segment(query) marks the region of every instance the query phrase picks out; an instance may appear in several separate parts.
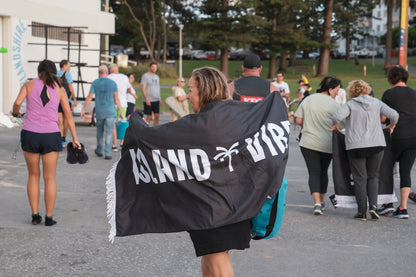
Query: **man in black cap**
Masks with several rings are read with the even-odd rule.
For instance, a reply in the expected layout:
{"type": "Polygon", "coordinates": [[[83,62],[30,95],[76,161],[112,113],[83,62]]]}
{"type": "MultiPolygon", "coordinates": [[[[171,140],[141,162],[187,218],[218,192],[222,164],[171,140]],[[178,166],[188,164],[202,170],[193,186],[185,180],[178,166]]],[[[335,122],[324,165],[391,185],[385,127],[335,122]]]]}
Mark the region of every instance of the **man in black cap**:
{"type": "Polygon", "coordinates": [[[260,77],[260,73],[262,69],[260,57],[254,54],[249,54],[244,60],[242,67],[243,77],[229,84],[229,88],[234,100],[238,100],[248,102],[259,102],[271,92],[277,91],[276,87],[264,78],[260,77]]]}

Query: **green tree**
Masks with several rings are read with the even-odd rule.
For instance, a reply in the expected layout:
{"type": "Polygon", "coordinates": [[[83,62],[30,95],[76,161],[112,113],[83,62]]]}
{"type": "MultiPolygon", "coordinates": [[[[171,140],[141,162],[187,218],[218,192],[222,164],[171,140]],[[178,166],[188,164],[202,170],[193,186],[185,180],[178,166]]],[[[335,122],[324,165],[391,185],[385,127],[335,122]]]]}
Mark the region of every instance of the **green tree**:
{"type": "Polygon", "coordinates": [[[167,44],[173,21],[178,24],[178,19],[183,12],[186,19],[189,13],[185,12],[184,5],[178,0],[121,0],[121,6],[112,1],[116,15],[116,29],[119,35],[115,40],[123,41],[124,46],[129,40],[130,44],[133,42],[139,46],[138,51],[142,46],[148,50],[151,60],[158,59],[163,47],[163,62],[166,62],[167,54],[167,44]],[[155,53],[158,53],[158,57],[155,57],[155,53]]]}
{"type": "MultiPolygon", "coordinates": [[[[413,48],[416,43],[416,28],[411,26],[409,26],[408,29],[408,46],[409,48],[413,48]]],[[[394,49],[399,47],[400,37],[400,27],[396,27],[392,29],[392,48],[394,49]]],[[[386,34],[380,37],[380,44],[381,44],[385,45],[386,43],[387,34],[386,34]]]]}
{"type": "Polygon", "coordinates": [[[252,38],[250,35],[252,26],[248,24],[247,18],[249,15],[249,11],[244,10],[244,1],[218,0],[204,0],[194,5],[199,10],[199,22],[194,26],[198,31],[200,41],[213,49],[221,49],[220,67],[221,71],[228,76],[228,49],[233,46],[243,46],[247,47],[251,44],[252,38]]]}
{"type": "Polygon", "coordinates": [[[334,12],[335,14],[333,26],[334,27],[334,31],[341,35],[345,39],[346,59],[349,60],[349,56],[351,40],[355,38],[357,34],[364,36],[369,35],[360,31],[362,27],[369,23],[372,16],[372,11],[374,7],[378,0],[365,0],[359,1],[341,0],[337,0],[334,4],[334,12]]]}
{"type": "Polygon", "coordinates": [[[320,51],[320,56],[318,70],[318,76],[328,76],[329,58],[329,50],[331,46],[332,19],[333,10],[333,6],[334,0],[324,0],[324,21],[323,26],[322,45],[320,51]]]}
{"type": "MultiPolygon", "coordinates": [[[[157,30],[157,24],[158,16],[160,15],[159,10],[160,6],[158,1],[148,0],[122,0],[121,3],[127,7],[127,10],[130,16],[126,18],[132,18],[138,25],[138,30],[145,45],[148,51],[149,51],[150,59],[154,61],[154,54],[156,38],[157,30]]],[[[127,16],[127,12],[122,9],[123,15],[127,16]]],[[[124,23],[125,21],[121,19],[120,23],[124,23]]]]}
{"type": "Polygon", "coordinates": [[[281,54],[279,66],[279,70],[283,71],[287,71],[286,57],[290,53],[292,58],[291,62],[293,67],[296,64],[295,55],[297,51],[310,48],[319,44],[309,37],[310,28],[306,27],[309,19],[309,8],[313,1],[309,0],[288,0],[284,1],[280,0],[266,0],[262,1],[256,1],[255,15],[252,19],[252,25],[257,26],[257,41],[253,44],[261,49],[270,49],[269,76],[270,79],[275,75],[276,61],[276,54],[279,53],[281,54]]]}

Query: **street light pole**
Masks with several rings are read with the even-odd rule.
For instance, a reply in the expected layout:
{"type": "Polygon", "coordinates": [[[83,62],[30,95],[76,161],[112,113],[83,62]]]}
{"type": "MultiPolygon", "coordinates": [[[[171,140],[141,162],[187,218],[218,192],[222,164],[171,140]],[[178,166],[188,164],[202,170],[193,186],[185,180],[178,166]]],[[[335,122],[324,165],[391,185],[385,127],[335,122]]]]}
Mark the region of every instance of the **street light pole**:
{"type": "Polygon", "coordinates": [[[373,30],[373,43],[372,58],[372,67],[376,66],[375,65],[375,30],[373,30]]]}
{"type": "Polygon", "coordinates": [[[182,43],[182,30],[184,26],[185,25],[180,24],[179,26],[178,24],[179,30],[179,77],[182,78],[182,58],[183,54],[182,43]]]}

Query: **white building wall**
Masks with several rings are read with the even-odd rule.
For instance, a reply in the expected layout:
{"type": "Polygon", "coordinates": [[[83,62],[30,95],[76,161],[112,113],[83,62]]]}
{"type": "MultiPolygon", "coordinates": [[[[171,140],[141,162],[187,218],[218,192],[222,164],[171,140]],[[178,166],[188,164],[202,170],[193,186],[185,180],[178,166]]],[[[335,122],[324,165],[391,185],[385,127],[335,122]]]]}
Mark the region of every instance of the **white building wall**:
{"type": "MultiPolygon", "coordinates": [[[[85,49],[100,49],[100,35],[89,33],[114,33],[115,27],[115,19],[113,14],[101,12],[101,0],[90,0],[86,1],[78,0],[67,1],[59,0],[50,1],[40,0],[0,0],[0,15],[2,19],[0,27],[2,36],[2,46],[8,48],[9,53],[1,54],[0,61],[1,68],[0,85],[0,112],[9,112],[21,86],[29,79],[37,77],[37,66],[40,61],[46,58],[55,61],[59,70],[59,61],[68,58],[68,53],[65,46],[48,46],[47,57],[44,45],[31,45],[31,43],[45,43],[45,38],[32,36],[32,27],[29,26],[34,22],[56,26],[69,27],[88,27],[88,29],[79,29],[84,32],[81,45],[85,49]]],[[[80,62],[88,65],[88,67],[81,67],[82,80],[91,82],[98,77],[98,67],[100,59],[99,51],[81,51],[80,62]]],[[[78,43],[72,42],[69,60],[73,63],[78,63],[78,43]]],[[[89,84],[84,84],[84,96],[81,85],[73,84],[77,96],[86,97],[89,91],[89,84]]],[[[71,73],[74,80],[78,80],[78,68],[72,64],[71,73]]],[[[66,44],[67,41],[48,39],[49,44],[55,43],[66,44]]]]}
{"type": "Polygon", "coordinates": [[[383,4],[381,5],[377,5],[373,11],[372,16],[373,16],[371,20],[372,21],[371,25],[372,27],[373,32],[374,31],[376,36],[379,37],[383,35],[387,32],[387,7],[383,4]]]}
{"type": "MultiPolygon", "coordinates": [[[[0,96],[4,95],[3,94],[3,73],[2,75],[3,69],[3,58],[2,58],[4,54],[0,53],[0,96]]],[[[4,46],[3,45],[3,40],[2,38],[3,34],[2,27],[3,17],[0,16],[0,47],[4,46]]],[[[3,97],[0,97],[0,115],[3,111],[3,97]]]]}

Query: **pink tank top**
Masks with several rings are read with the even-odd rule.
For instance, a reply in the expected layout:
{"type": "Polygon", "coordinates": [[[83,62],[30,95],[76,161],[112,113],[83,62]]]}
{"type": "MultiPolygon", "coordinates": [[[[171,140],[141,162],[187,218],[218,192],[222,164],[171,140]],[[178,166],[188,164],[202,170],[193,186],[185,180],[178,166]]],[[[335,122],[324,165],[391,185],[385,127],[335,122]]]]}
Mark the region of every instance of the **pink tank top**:
{"type": "Polygon", "coordinates": [[[34,87],[32,91],[26,99],[26,114],[23,120],[23,129],[29,131],[39,133],[52,133],[59,132],[58,119],[58,107],[60,103],[56,87],[54,88],[47,86],[50,98],[44,107],[41,98],[41,94],[44,84],[42,80],[36,78],[34,87]]]}

